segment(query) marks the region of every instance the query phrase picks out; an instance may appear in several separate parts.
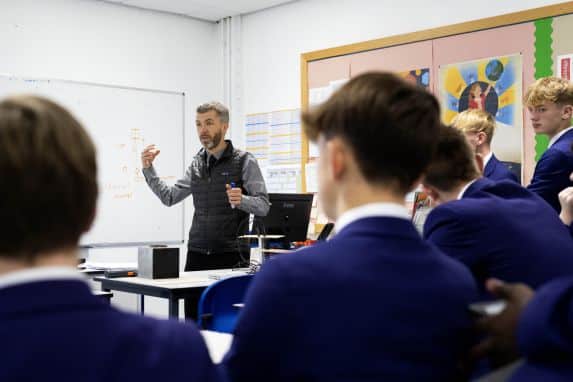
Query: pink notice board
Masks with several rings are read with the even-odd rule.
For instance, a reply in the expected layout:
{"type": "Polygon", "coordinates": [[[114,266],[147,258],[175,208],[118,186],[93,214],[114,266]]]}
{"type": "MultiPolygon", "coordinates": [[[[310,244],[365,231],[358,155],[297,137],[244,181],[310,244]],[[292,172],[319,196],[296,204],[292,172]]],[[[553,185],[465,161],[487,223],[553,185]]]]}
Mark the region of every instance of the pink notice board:
{"type": "MultiPolygon", "coordinates": [[[[499,56],[510,56],[518,54],[522,56],[522,90],[526,89],[528,85],[534,81],[534,36],[535,28],[533,22],[519,24],[423,41],[409,43],[312,61],[308,62],[308,89],[326,86],[332,81],[352,77],[370,70],[382,70],[396,72],[424,69],[429,69],[430,84],[429,89],[438,95],[438,74],[441,66],[499,56]]],[[[529,122],[523,113],[522,150],[522,184],[529,184],[535,165],[535,138],[529,122]]]]}
{"type": "Polygon", "coordinates": [[[432,86],[434,74],[431,69],[432,63],[432,41],[425,41],[384,48],[350,55],[350,72],[352,77],[362,73],[373,70],[380,70],[394,72],[400,72],[423,69],[430,69],[430,90],[432,86]]]}
{"type": "Polygon", "coordinates": [[[308,85],[309,89],[328,86],[331,80],[332,81],[343,79],[348,79],[350,76],[350,62],[351,56],[342,56],[310,62],[308,65],[308,85]]]}

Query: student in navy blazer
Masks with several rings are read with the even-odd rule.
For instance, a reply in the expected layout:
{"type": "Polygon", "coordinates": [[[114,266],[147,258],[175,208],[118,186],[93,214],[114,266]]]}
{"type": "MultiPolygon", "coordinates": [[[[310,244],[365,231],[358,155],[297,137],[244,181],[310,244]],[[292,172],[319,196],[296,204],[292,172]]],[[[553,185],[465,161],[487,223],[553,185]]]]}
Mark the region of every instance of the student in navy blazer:
{"type": "Polygon", "coordinates": [[[439,108],[436,99],[429,93],[391,74],[372,72],[353,78],[319,108],[303,114],[304,126],[309,137],[319,143],[319,194],[321,205],[329,218],[336,221],[337,234],[330,241],[269,260],[255,277],[247,294],[244,307],[239,318],[231,348],[223,362],[231,381],[404,381],[409,380],[438,381],[451,380],[459,376],[458,361],[471,342],[471,321],[466,306],[477,298],[477,290],[470,273],[459,263],[450,259],[423,241],[413,226],[403,201],[406,193],[414,187],[431,155],[439,126],[439,108]]]}
{"type": "Polygon", "coordinates": [[[573,186],[569,176],[573,170],[573,153],[571,147],[573,143],[573,128],[570,124],[573,117],[573,85],[569,80],[553,77],[547,77],[537,81],[528,88],[525,97],[525,101],[533,128],[536,134],[546,134],[549,139],[549,144],[547,149],[536,164],[534,174],[528,189],[536,193],[545,200],[559,213],[560,207],[557,194],[567,187],[573,186]]]}
{"type": "Polygon", "coordinates": [[[483,159],[484,165],[483,174],[485,177],[494,181],[509,180],[519,183],[517,178],[503,163],[499,161],[491,150],[491,145],[493,138],[496,125],[493,116],[486,111],[478,109],[468,109],[457,115],[452,122],[452,126],[463,132],[469,144],[483,159]]]}
{"type": "Polygon", "coordinates": [[[483,173],[484,177],[494,181],[498,181],[507,180],[519,183],[517,178],[514,173],[511,172],[506,165],[499,161],[493,152],[490,152],[490,156],[484,157],[484,162],[485,164],[483,173]]]}
{"type": "Polygon", "coordinates": [[[89,229],[95,215],[97,194],[95,148],[87,134],[76,120],[63,108],[43,98],[28,96],[7,99],[0,103],[0,179],[9,179],[0,199],[0,220],[4,223],[0,232],[0,341],[3,349],[0,361],[0,381],[28,381],[41,380],[54,381],[158,381],[162,380],[217,381],[218,377],[201,336],[194,326],[173,321],[161,321],[122,312],[113,308],[92,294],[85,279],[77,271],[77,247],[80,236],[89,229]]]}
{"type": "Polygon", "coordinates": [[[502,355],[508,361],[522,357],[524,362],[514,371],[509,379],[510,382],[553,382],[573,380],[573,316],[573,277],[564,277],[543,285],[535,292],[523,284],[507,284],[498,280],[488,280],[487,287],[490,292],[506,302],[507,306],[501,314],[480,320],[479,326],[490,335],[476,348],[475,354],[483,356],[489,354],[502,355]]]}
{"type": "Polygon", "coordinates": [[[483,286],[487,278],[494,277],[514,282],[522,282],[534,287],[560,276],[573,274],[573,242],[566,227],[552,209],[541,198],[514,182],[504,181],[496,182],[480,176],[477,161],[482,158],[474,154],[461,133],[452,128],[443,127],[437,151],[423,179],[423,185],[437,205],[430,213],[424,225],[424,238],[435,245],[448,255],[462,262],[471,270],[479,286],[483,286]]]}

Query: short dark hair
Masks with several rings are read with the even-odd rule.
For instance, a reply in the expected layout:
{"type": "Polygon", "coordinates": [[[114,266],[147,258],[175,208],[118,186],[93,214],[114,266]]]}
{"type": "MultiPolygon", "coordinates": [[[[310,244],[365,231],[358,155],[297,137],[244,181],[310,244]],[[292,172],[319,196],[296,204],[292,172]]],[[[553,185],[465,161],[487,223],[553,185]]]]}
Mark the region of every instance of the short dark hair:
{"type": "Polygon", "coordinates": [[[0,219],[2,226],[0,233],[0,257],[31,260],[41,252],[47,252],[76,246],[82,233],[88,230],[93,220],[98,192],[96,174],[96,155],[93,143],[78,121],[64,108],[47,99],[34,96],[20,96],[7,99],[0,103],[0,179],[4,180],[0,193],[0,219]]]}
{"type": "Polygon", "coordinates": [[[481,176],[476,164],[474,151],[467,141],[463,133],[455,128],[450,126],[442,126],[438,135],[438,144],[433,157],[426,171],[423,183],[429,185],[446,192],[451,191],[461,183],[470,181],[481,176]]]}
{"type": "Polygon", "coordinates": [[[437,140],[436,136],[440,126],[440,111],[438,102],[435,97],[424,89],[409,83],[393,74],[382,72],[369,72],[353,78],[321,105],[301,114],[305,132],[311,140],[316,141],[321,134],[327,140],[337,136],[349,144],[365,179],[371,183],[384,184],[402,193],[408,192],[425,169],[431,157],[437,140]]]}

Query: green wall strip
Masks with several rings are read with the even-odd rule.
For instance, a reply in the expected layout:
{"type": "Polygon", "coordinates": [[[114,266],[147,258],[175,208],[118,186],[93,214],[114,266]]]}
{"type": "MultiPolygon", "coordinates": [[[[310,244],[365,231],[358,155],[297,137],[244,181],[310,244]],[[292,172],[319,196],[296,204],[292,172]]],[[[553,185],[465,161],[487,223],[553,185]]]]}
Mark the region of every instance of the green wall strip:
{"type": "MultiPolygon", "coordinates": [[[[552,26],[553,18],[548,18],[535,21],[535,54],[534,52],[535,70],[534,77],[537,79],[553,75],[553,61],[552,36],[553,28],[552,26]]],[[[536,142],[535,149],[535,160],[537,161],[545,151],[548,145],[548,139],[546,135],[536,135],[535,138],[536,142]]]]}

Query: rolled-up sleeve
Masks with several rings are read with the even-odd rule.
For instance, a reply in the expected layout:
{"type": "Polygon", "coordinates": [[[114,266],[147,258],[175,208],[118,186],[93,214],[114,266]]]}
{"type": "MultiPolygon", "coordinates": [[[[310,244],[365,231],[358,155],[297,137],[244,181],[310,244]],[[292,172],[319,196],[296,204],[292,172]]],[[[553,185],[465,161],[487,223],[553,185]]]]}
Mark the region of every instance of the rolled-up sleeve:
{"type": "Polygon", "coordinates": [[[270,206],[267,190],[261,170],[255,157],[251,154],[247,153],[242,170],[243,186],[247,193],[247,195],[244,194],[242,198],[241,203],[238,208],[245,212],[253,214],[256,216],[266,216],[269,210],[270,206]]]}
{"type": "Polygon", "coordinates": [[[150,188],[161,201],[161,202],[167,206],[171,206],[183,200],[192,193],[191,184],[191,166],[188,168],[183,178],[180,179],[171,187],[158,176],[154,167],[151,166],[142,170],[146,181],[150,188]]]}

